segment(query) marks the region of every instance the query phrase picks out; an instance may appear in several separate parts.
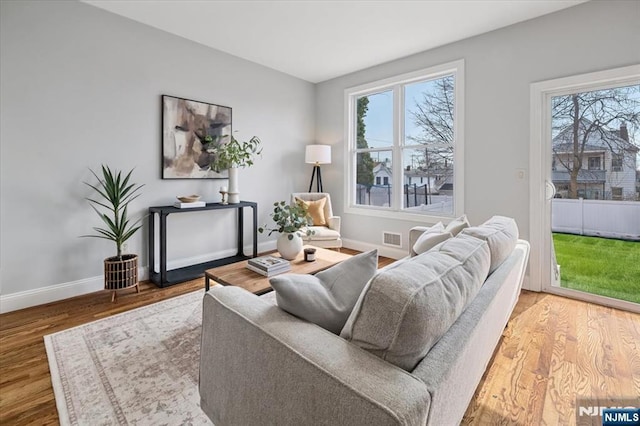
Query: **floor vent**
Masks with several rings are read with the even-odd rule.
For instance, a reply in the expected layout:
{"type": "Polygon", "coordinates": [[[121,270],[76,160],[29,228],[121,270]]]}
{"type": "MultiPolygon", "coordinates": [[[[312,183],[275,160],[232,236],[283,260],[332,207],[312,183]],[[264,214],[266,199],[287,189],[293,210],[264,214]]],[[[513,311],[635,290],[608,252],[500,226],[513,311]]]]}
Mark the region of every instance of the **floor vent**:
{"type": "Polygon", "coordinates": [[[402,247],[402,238],[401,234],[397,233],[394,233],[383,231],[383,242],[382,240],[383,245],[391,246],[396,247],[402,247]]]}

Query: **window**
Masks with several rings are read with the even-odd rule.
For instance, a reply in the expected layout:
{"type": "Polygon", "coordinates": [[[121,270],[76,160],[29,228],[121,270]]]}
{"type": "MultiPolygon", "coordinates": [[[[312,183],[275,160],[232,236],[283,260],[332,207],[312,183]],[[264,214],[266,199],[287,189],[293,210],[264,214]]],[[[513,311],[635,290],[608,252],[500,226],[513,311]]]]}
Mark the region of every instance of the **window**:
{"type": "Polygon", "coordinates": [[[621,187],[612,187],[611,189],[612,195],[612,199],[615,200],[622,200],[623,198],[623,188],[621,187]]]}
{"type": "Polygon", "coordinates": [[[348,212],[396,218],[398,213],[410,215],[455,217],[463,213],[463,109],[463,71],[464,61],[460,61],[345,90],[346,118],[347,179],[346,202],[348,212]]]}
{"type": "Polygon", "coordinates": [[[598,157],[588,157],[588,170],[600,170],[601,168],[601,159],[598,155],[598,157]]]}
{"type": "Polygon", "coordinates": [[[623,158],[624,158],[623,154],[618,154],[614,153],[613,155],[612,153],[612,162],[611,167],[613,172],[619,172],[623,171],[623,158]]]}

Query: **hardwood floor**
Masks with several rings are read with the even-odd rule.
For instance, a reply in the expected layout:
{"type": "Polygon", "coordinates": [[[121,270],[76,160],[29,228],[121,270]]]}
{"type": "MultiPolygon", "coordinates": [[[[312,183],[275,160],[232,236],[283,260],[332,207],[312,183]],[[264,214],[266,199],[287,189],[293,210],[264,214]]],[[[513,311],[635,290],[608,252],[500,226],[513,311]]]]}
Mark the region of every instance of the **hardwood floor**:
{"type": "MultiPolygon", "coordinates": [[[[575,424],[575,395],[605,397],[634,396],[640,393],[640,315],[554,296],[523,291],[509,325],[465,416],[464,424],[575,424]]],[[[141,283],[139,295],[132,290],[120,294],[116,303],[111,304],[109,292],[100,292],[0,315],[0,425],[36,424],[40,425],[59,424],[43,339],[45,335],[203,288],[205,279],[201,278],[161,290],[150,283],[141,283]]],[[[380,267],[393,263],[392,259],[380,258],[380,267]]],[[[352,250],[342,249],[344,253],[356,254],[352,250]]]]}
{"type": "Polygon", "coordinates": [[[576,425],[576,399],[616,400],[640,398],[640,315],[602,306],[543,293],[523,291],[502,339],[465,415],[463,424],[576,425]]]}

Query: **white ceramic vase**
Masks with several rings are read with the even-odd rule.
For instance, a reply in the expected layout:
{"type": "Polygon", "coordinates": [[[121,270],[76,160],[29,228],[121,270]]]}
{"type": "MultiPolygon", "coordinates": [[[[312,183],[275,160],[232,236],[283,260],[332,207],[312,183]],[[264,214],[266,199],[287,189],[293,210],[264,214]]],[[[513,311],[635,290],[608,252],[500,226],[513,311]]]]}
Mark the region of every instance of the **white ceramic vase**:
{"type": "Polygon", "coordinates": [[[291,260],[295,259],[298,254],[302,251],[303,246],[303,242],[301,237],[296,233],[285,233],[281,234],[277,240],[277,251],[280,253],[281,257],[287,260],[291,260]],[[291,234],[292,238],[288,239],[291,234]]]}
{"type": "Polygon", "coordinates": [[[229,180],[228,197],[228,204],[236,204],[240,203],[240,195],[238,185],[238,167],[232,167],[228,169],[229,180]]]}

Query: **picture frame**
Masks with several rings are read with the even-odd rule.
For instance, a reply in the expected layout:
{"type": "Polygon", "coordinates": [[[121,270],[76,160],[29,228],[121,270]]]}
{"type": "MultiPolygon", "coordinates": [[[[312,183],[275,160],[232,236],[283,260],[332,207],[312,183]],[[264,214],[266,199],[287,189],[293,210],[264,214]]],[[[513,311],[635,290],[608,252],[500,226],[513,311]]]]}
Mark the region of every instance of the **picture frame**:
{"type": "Polygon", "coordinates": [[[228,179],[228,171],[224,170],[219,172],[213,171],[210,166],[215,157],[215,149],[231,140],[232,128],[232,108],[230,107],[162,94],[161,98],[162,104],[162,179],[228,179]]]}

